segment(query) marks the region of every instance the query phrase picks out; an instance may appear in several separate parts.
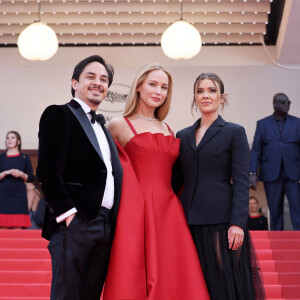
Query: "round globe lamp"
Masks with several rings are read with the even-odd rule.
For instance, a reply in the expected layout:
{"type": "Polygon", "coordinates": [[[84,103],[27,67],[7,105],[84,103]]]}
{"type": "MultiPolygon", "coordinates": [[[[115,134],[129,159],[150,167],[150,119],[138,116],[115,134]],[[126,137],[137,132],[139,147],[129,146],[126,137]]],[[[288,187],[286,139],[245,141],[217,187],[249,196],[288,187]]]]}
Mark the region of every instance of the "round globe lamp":
{"type": "Polygon", "coordinates": [[[41,22],[34,22],[23,30],[19,36],[17,44],[18,44],[18,48],[21,55],[26,59],[33,61],[42,61],[50,59],[57,51],[58,47],[58,40],[55,31],[47,25],[41,22]]]}
{"type": "Polygon", "coordinates": [[[190,59],[191,58],[198,54],[202,46],[202,42],[200,34],[198,30],[194,26],[184,20],[180,20],[175,22],[166,29],[162,35],[161,39],[161,43],[162,49],[165,55],[173,59],[180,60],[190,59]]]}

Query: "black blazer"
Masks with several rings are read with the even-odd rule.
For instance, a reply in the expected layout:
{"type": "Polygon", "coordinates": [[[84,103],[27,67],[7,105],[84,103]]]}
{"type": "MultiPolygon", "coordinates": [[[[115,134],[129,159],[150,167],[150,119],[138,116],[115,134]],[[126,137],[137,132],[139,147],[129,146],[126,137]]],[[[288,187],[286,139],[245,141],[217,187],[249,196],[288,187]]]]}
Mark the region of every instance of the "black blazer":
{"type": "Polygon", "coordinates": [[[197,225],[227,223],[245,228],[247,223],[249,202],[249,170],[250,152],[248,143],[244,128],[237,124],[225,122],[220,115],[217,120],[208,128],[205,134],[197,147],[195,143],[195,133],[200,123],[200,119],[193,125],[178,132],[177,137],[181,140],[180,155],[174,167],[173,178],[173,188],[177,193],[183,185],[183,189],[180,197],[186,216],[189,225],[197,225]]]}
{"type": "Polygon", "coordinates": [[[251,154],[251,158],[250,171],[257,171],[259,166],[259,180],[268,182],[276,180],[279,176],[282,163],[284,164],[287,175],[291,180],[298,181],[300,178],[300,119],[293,116],[287,115],[284,129],[281,136],[280,135],[278,124],[276,124],[276,120],[274,114],[258,121],[254,138],[251,154]]]}
{"type": "MultiPolygon", "coordinates": [[[[76,208],[83,218],[90,219],[97,217],[100,207],[105,188],[107,171],[105,166],[97,139],[90,122],[80,105],[74,100],[65,105],[52,105],[47,108],[42,115],[39,126],[39,146],[37,176],[40,182],[47,206],[42,235],[49,240],[51,236],[60,225],[56,222],[55,218],[74,207],[76,208]]],[[[116,222],[116,218],[120,200],[122,177],[122,168],[120,163],[116,146],[113,139],[104,125],[101,125],[107,138],[110,147],[115,187],[115,194],[113,210],[113,227],[116,222]]]]}

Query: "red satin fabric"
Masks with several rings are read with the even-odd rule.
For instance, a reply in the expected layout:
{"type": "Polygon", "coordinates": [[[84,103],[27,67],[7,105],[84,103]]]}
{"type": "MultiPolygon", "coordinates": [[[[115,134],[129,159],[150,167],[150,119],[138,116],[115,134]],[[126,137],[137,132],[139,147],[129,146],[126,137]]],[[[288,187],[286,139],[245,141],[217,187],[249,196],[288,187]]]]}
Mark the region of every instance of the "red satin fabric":
{"type": "Polygon", "coordinates": [[[205,300],[209,298],[198,256],[188,227],[180,201],[172,191],[171,184],[172,167],[179,153],[180,140],[171,136],[165,136],[160,133],[154,134],[148,133],[137,134],[128,142],[124,148],[117,144],[123,169],[123,177],[122,194],[107,278],[104,291],[104,300],[118,300],[122,299],[141,300],[147,299],[154,300],[180,300],[184,299],[193,300],[205,300]]]}

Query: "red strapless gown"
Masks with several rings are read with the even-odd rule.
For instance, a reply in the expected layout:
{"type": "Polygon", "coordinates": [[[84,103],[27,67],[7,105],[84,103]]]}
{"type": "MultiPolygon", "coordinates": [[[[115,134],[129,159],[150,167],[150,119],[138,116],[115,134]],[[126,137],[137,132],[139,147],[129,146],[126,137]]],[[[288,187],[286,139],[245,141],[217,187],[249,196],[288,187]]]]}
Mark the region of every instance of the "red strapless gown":
{"type": "Polygon", "coordinates": [[[166,136],[160,133],[152,134],[148,132],[137,135],[131,124],[129,123],[135,135],[126,145],[124,149],[118,144],[120,158],[123,168],[123,178],[122,193],[117,222],[116,230],[112,248],[108,272],[103,296],[103,300],[142,300],[146,299],[157,300],[210,300],[197,253],[185,217],[180,201],[172,191],[171,182],[172,168],[179,153],[180,141],[172,135],[166,136]]]}

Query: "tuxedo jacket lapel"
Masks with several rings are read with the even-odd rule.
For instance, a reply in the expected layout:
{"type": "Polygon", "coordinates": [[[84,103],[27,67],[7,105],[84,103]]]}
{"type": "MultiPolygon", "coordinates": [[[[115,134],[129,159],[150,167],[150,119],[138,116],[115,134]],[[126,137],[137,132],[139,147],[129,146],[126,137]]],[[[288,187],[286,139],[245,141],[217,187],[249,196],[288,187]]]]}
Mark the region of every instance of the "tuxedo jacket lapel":
{"type": "Polygon", "coordinates": [[[76,101],[73,100],[67,104],[70,109],[77,119],[81,125],[88,138],[98,154],[101,158],[104,161],[100,148],[97,138],[89,120],[86,115],[86,114],[81,107],[76,101]]]}
{"type": "MultiPolygon", "coordinates": [[[[206,143],[210,140],[224,127],[225,123],[225,122],[221,116],[218,116],[218,117],[211,125],[206,131],[203,137],[197,147],[197,150],[201,149],[206,143]]],[[[194,139],[195,141],[195,136],[194,139]]]]}

